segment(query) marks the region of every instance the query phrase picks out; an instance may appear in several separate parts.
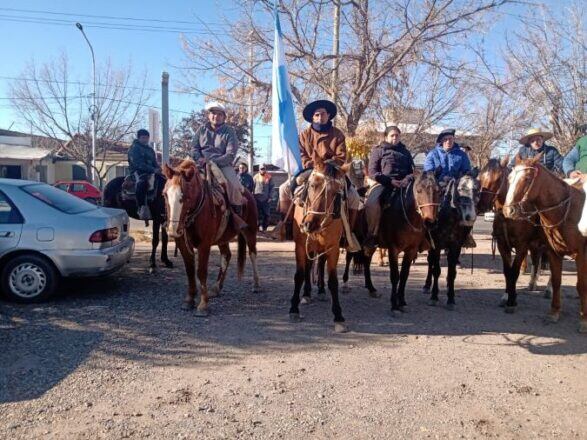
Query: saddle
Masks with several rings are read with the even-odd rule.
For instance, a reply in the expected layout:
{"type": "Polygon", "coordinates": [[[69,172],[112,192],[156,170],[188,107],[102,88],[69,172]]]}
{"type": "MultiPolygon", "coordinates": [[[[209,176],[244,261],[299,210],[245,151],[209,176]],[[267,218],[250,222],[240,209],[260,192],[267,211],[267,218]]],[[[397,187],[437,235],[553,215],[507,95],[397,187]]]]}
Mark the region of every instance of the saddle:
{"type": "MultiPolygon", "coordinates": [[[[307,200],[308,181],[306,180],[303,184],[297,187],[294,193],[293,198],[293,203],[298,206],[303,207],[307,200]]],[[[340,218],[341,214],[342,205],[343,199],[343,194],[339,193],[335,197],[333,209],[333,218],[336,219],[340,218]]]]}
{"type": "MultiPolygon", "coordinates": [[[[136,201],[136,184],[138,177],[134,173],[125,177],[122,185],[121,192],[121,196],[122,200],[127,201],[136,201]]],[[[149,203],[154,200],[156,196],[157,192],[157,187],[156,183],[155,174],[151,174],[149,178],[149,188],[147,194],[147,199],[149,203]]]]}

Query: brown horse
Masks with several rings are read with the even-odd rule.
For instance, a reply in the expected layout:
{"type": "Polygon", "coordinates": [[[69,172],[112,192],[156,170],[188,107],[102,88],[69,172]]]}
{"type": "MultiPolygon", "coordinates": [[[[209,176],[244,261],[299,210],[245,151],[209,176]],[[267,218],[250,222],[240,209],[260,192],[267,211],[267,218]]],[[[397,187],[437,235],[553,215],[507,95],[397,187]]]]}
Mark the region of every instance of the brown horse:
{"type": "Polygon", "coordinates": [[[223,286],[231,256],[229,241],[238,235],[238,277],[242,277],[246,256],[246,247],[248,246],[254,277],[254,292],[259,288],[259,282],[256,259],[257,253],[256,247],[257,213],[255,200],[249,192],[245,190],[246,205],[243,206],[243,220],[249,225],[239,233],[234,227],[227,209],[228,203],[221,204],[215,203],[212,185],[209,181],[203,178],[195,162],[187,158],[176,169],[165,165],[164,170],[167,180],[164,191],[166,203],[169,236],[175,239],[178,248],[183,258],[188,280],[188,290],[184,300],[183,308],[187,311],[194,308],[196,293],[195,268],[195,248],[198,252],[198,265],[197,272],[201,293],[200,301],[196,311],[196,316],[207,316],[209,294],[207,285],[208,265],[211,247],[216,244],[219,248],[222,258],[216,286],[211,289],[211,296],[219,294],[223,286]]]}
{"type": "Polygon", "coordinates": [[[305,280],[309,279],[309,274],[312,268],[312,262],[322,257],[326,259],[326,267],[328,275],[328,287],[330,291],[336,332],[344,332],[348,331],[344,321],[338,295],[337,265],[340,251],[339,245],[343,230],[342,222],[340,217],[341,197],[345,183],[344,174],[347,170],[348,164],[338,169],[331,165],[316,161],[315,166],[308,180],[307,194],[304,198],[303,206],[296,206],[294,212],[293,232],[295,244],[296,268],[294,279],[294,291],[289,312],[290,320],[296,322],[300,320],[299,306],[300,302],[300,292],[305,280]]]}
{"type": "MultiPolygon", "coordinates": [[[[537,214],[540,218],[540,222],[552,249],[559,255],[569,255],[575,259],[577,271],[577,289],[581,303],[579,332],[587,333],[587,238],[581,235],[578,226],[585,199],[585,193],[570,186],[540,164],[542,153],[533,158],[524,160],[517,159],[516,165],[509,177],[509,187],[503,209],[506,218],[531,220],[537,214]]],[[[551,272],[553,291],[550,314],[552,321],[558,321],[561,309],[560,290],[562,267],[562,259],[554,264],[551,260],[551,272]]]]}
{"type": "MultiPolygon", "coordinates": [[[[505,218],[502,212],[508,190],[509,156],[500,161],[496,159],[490,159],[480,172],[479,179],[481,187],[478,208],[480,212],[485,212],[491,209],[495,210],[495,218],[493,224],[493,232],[503,264],[503,272],[506,282],[506,298],[501,300],[506,312],[511,313],[516,309],[516,285],[520,272],[521,267],[529,251],[532,262],[532,270],[528,290],[535,290],[540,266],[540,259],[543,254],[548,254],[549,258],[561,259],[555,253],[548,249],[546,238],[539,224],[539,219],[536,215],[532,220],[532,224],[524,220],[514,220],[505,218]],[[515,248],[515,258],[512,259],[512,252],[515,248]]],[[[556,261],[555,265],[561,263],[556,261]]]]}
{"type": "Polygon", "coordinates": [[[380,246],[388,250],[390,276],[391,286],[391,310],[393,315],[396,311],[403,311],[406,305],[405,296],[405,289],[412,262],[416,259],[418,253],[428,247],[427,238],[427,225],[433,224],[436,220],[440,203],[441,191],[433,172],[416,173],[415,180],[406,188],[400,188],[391,200],[391,204],[383,211],[380,223],[379,240],[380,246]],[[401,274],[398,267],[398,255],[403,252],[401,274]]]}

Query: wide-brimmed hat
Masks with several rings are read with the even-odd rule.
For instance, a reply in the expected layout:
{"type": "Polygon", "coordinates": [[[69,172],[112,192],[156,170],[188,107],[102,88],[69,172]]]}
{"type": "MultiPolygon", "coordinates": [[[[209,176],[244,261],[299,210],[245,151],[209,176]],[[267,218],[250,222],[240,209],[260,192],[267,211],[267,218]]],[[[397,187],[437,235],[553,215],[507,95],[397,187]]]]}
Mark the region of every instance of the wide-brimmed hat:
{"type": "Polygon", "coordinates": [[[529,139],[534,136],[542,136],[545,141],[553,137],[553,134],[550,132],[544,131],[540,129],[536,128],[532,128],[527,131],[525,135],[519,139],[520,144],[524,145],[528,143],[529,139]]]}
{"type": "Polygon", "coordinates": [[[312,123],[312,118],[315,111],[320,108],[324,108],[329,115],[329,120],[331,120],[335,117],[337,113],[337,109],[335,104],[328,100],[318,100],[313,102],[312,102],[305,107],[303,111],[303,117],[307,122],[312,123]]]}
{"type": "Polygon", "coordinates": [[[440,143],[443,137],[450,135],[454,136],[456,131],[455,129],[445,129],[438,134],[436,141],[436,143],[440,143]]]}
{"type": "Polygon", "coordinates": [[[207,104],[206,103],[205,110],[209,112],[214,111],[220,111],[224,113],[226,116],[226,110],[225,106],[218,102],[211,102],[207,104]]]}

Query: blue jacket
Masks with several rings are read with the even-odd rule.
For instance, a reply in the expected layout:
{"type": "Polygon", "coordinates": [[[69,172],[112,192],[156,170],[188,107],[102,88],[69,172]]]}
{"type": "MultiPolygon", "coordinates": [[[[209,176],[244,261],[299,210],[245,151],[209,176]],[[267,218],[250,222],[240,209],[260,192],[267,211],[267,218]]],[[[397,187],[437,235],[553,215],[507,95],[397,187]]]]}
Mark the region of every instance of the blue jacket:
{"type": "Polygon", "coordinates": [[[563,174],[563,158],[559,152],[555,147],[545,144],[540,149],[536,150],[528,145],[524,145],[519,148],[518,152],[510,161],[510,167],[515,166],[516,158],[518,155],[522,159],[527,159],[532,158],[543,152],[542,163],[548,170],[563,174]]]}
{"type": "Polygon", "coordinates": [[[471,170],[471,166],[470,161],[466,153],[461,149],[459,145],[455,143],[452,149],[447,152],[441,145],[437,144],[434,149],[429,152],[426,157],[423,168],[424,171],[435,171],[439,166],[441,170],[439,180],[445,177],[459,178],[471,170]]]}

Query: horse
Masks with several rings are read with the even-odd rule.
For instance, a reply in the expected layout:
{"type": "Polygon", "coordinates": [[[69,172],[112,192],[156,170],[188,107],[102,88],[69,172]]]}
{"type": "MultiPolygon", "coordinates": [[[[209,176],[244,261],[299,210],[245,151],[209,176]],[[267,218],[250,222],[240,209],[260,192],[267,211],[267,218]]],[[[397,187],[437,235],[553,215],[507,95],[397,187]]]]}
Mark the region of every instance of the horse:
{"type": "MultiPolygon", "coordinates": [[[[587,334],[587,238],[581,234],[578,226],[585,201],[585,193],[569,185],[540,164],[542,152],[533,158],[524,160],[517,157],[515,166],[509,177],[509,187],[503,209],[506,218],[532,220],[537,214],[551,248],[560,256],[569,255],[575,260],[577,272],[577,290],[580,297],[580,320],[579,331],[587,334]]],[[[559,321],[561,308],[560,291],[562,268],[562,258],[551,262],[551,273],[553,292],[549,317],[554,322],[559,321]]]]}
{"type": "Polygon", "coordinates": [[[447,277],[447,310],[455,310],[455,293],[454,284],[456,277],[456,269],[463,245],[471,231],[476,219],[476,206],[479,195],[479,183],[472,173],[463,175],[460,179],[452,179],[447,183],[444,199],[440,207],[436,223],[428,228],[431,249],[428,253],[428,271],[422,293],[431,294],[428,305],[435,306],[438,302],[438,279],[441,272],[440,261],[441,251],[446,249],[448,266],[447,277]],[[429,289],[432,283],[432,290],[429,289]]]}
{"type": "Polygon", "coordinates": [[[337,266],[340,250],[339,245],[343,230],[342,221],[338,210],[343,209],[341,198],[345,183],[344,174],[348,168],[348,163],[339,168],[316,159],[315,166],[308,179],[307,190],[302,206],[296,205],[294,211],[293,231],[295,246],[296,268],[294,279],[294,290],[289,311],[290,321],[299,322],[301,318],[299,313],[300,293],[304,281],[309,279],[313,261],[324,257],[328,274],[328,286],[332,301],[332,312],[334,316],[335,332],[340,333],[348,331],[339,301],[338,290],[337,266]]]}
{"type": "MultiPolygon", "coordinates": [[[[194,315],[200,317],[208,316],[208,298],[218,295],[222,290],[231,257],[229,241],[238,235],[237,272],[239,279],[242,277],[248,248],[252,266],[254,283],[253,291],[259,290],[259,279],[257,265],[256,237],[258,216],[255,200],[246,189],[244,195],[246,203],[243,207],[243,219],[248,227],[238,232],[230,220],[229,202],[218,203],[215,199],[213,183],[202,176],[195,162],[187,158],[176,169],[165,164],[163,172],[168,179],[163,192],[165,199],[165,206],[168,216],[168,235],[174,239],[183,259],[188,281],[188,289],[182,305],[183,310],[190,310],[194,308],[196,292],[195,267],[195,249],[197,249],[197,274],[200,286],[200,300],[194,315]],[[207,284],[208,264],[212,245],[218,245],[221,255],[221,264],[216,283],[209,291],[207,284]]],[[[211,179],[210,169],[206,175],[211,179]]]]}
{"type": "Polygon", "coordinates": [[[491,209],[495,210],[495,218],[493,224],[493,235],[496,240],[498,249],[503,262],[503,272],[506,283],[506,292],[501,304],[507,313],[515,312],[516,302],[516,285],[520,272],[521,267],[529,251],[532,262],[532,270],[528,290],[535,291],[540,265],[541,255],[546,254],[551,258],[558,258],[553,252],[549,251],[544,233],[539,225],[538,217],[533,218],[531,223],[524,220],[512,220],[504,217],[502,210],[508,190],[509,159],[506,155],[501,161],[497,159],[490,159],[480,172],[479,177],[481,187],[478,208],[479,212],[485,212],[491,209]],[[516,253],[515,258],[512,259],[512,252],[514,248],[516,253]]]}
{"type": "MultiPolygon", "coordinates": [[[[438,209],[440,205],[440,189],[433,172],[415,173],[415,179],[405,188],[398,188],[392,197],[389,206],[384,207],[381,218],[378,236],[380,247],[388,249],[390,279],[391,283],[391,313],[394,314],[398,311],[405,312],[405,289],[411,266],[418,253],[428,246],[427,237],[427,230],[437,219],[438,209]],[[398,268],[398,255],[403,251],[401,274],[398,268]]],[[[384,200],[388,193],[383,193],[384,200]]]]}
{"type": "MultiPolygon", "coordinates": [[[[162,194],[166,179],[162,174],[155,174],[154,189],[154,197],[148,199],[148,206],[152,216],[152,249],[150,257],[150,273],[154,272],[157,268],[156,261],[156,252],[159,242],[159,236],[160,232],[162,245],[161,254],[161,260],[166,268],[172,268],[173,264],[169,259],[167,254],[168,240],[168,235],[164,226],[166,219],[165,202],[162,194]]],[[[135,199],[126,199],[122,197],[122,188],[125,178],[125,176],[115,178],[108,182],[104,189],[103,196],[103,206],[125,210],[130,218],[139,219],[138,212],[138,207],[135,199]]]]}

